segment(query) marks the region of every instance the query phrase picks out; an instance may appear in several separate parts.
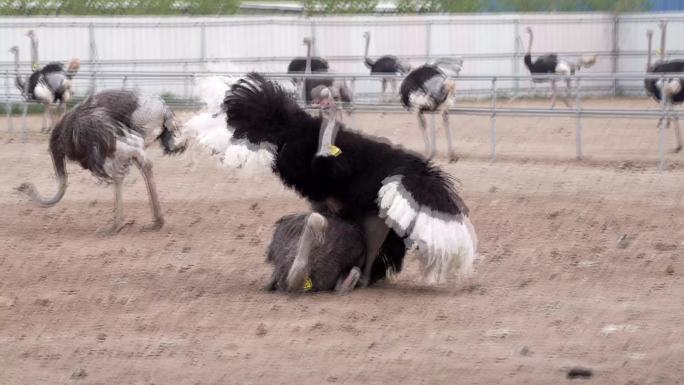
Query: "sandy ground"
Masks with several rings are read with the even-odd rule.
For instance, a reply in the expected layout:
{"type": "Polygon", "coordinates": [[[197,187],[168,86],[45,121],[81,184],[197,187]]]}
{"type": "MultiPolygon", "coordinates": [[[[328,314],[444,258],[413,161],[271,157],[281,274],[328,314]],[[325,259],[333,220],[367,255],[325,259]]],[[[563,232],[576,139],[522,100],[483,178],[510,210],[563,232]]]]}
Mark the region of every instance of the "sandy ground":
{"type": "MultiPolygon", "coordinates": [[[[423,286],[418,279],[417,262],[411,259],[398,280],[342,296],[327,294],[295,296],[262,291],[271,270],[263,258],[275,219],[306,208],[305,203],[271,176],[244,176],[219,167],[209,157],[199,157],[194,170],[186,157],[164,158],[156,147],[151,151],[167,225],[160,232],[144,233],[139,229],[151,220],[143,180],[135,170],[125,185],[125,215],[136,222],[114,237],[100,234],[112,216],[113,190],[71,163],[69,188],[63,202],[51,209],[37,208],[12,189],[22,182],[32,180],[45,195],[54,193],[56,186],[44,136],[37,132],[41,119],[32,116],[29,143],[19,143],[17,132],[0,131],[0,384],[555,384],[573,382],[592,384],[683,384],[684,372],[684,154],[667,153],[668,168],[657,172],[657,131],[652,120],[587,120],[584,125],[585,161],[575,161],[574,119],[498,118],[498,161],[489,163],[489,118],[451,117],[461,159],[457,164],[444,163],[444,141],[437,162],[462,182],[462,195],[468,204],[481,244],[476,279],[436,288],[423,286]],[[573,367],[589,368],[594,375],[588,379],[566,379],[573,367]]],[[[412,116],[406,114],[356,115],[355,127],[422,151],[422,142],[412,116]]],[[[593,106],[648,107],[651,101],[593,100],[593,106]]],[[[668,150],[674,146],[672,130],[667,132],[668,150]]]]}

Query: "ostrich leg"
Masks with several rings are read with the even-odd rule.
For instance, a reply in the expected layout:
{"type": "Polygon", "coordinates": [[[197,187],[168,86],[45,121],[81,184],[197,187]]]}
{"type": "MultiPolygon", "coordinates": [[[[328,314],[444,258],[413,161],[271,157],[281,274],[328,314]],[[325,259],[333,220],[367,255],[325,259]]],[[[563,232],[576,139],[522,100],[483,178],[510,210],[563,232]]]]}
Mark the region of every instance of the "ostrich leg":
{"type": "Polygon", "coordinates": [[[359,280],[359,285],[362,287],[367,287],[370,281],[373,263],[379,252],[387,236],[389,229],[382,219],[376,216],[369,216],[364,218],[361,223],[364,235],[366,248],[366,256],[364,264],[363,274],[359,280]]]}
{"type": "Polygon", "coordinates": [[[309,271],[309,260],[313,242],[322,243],[325,238],[325,233],[328,223],[326,218],[315,212],[308,215],[301,235],[299,241],[296,255],[287,277],[288,290],[293,291],[298,291],[302,289],[309,271]]]}
{"type": "Polygon", "coordinates": [[[111,226],[105,230],[105,233],[111,235],[115,234],[119,232],[125,227],[133,223],[132,221],[124,223],[123,220],[123,203],[122,198],[123,184],[124,176],[114,176],[115,194],[115,204],[114,217],[113,222],[111,226]]]}
{"type": "Polygon", "coordinates": [[[551,105],[551,109],[553,109],[555,107],[557,95],[556,83],[555,78],[553,81],[552,79],[550,83],[552,94],[551,105]]]}
{"type": "Polygon", "coordinates": [[[428,135],[425,119],[423,112],[419,110],[417,114],[417,118],[419,122],[420,128],[422,131],[425,144],[426,152],[426,156],[428,159],[432,158],[430,139],[428,135]]]}
{"type": "Polygon", "coordinates": [[[22,115],[21,129],[22,135],[21,133],[22,138],[22,142],[26,142],[27,130],[27,121],[26,123],[28,108],[28,102],[26,101],[25,100],[23,104],[22,115]]]}
{"type": "Polygon", "coordinates": [[[673,150],[676,154],[682,150],[682,138],[679,123],[679,115],[678,113],[674,111],[674,106],[673,108],[671,104],[672,111],[674,116],[673,117],[674,126],[677,143],[677,147],[673,150]]]}
{"type": "Polygon", "coordinates": [[[383,78],[381,81],[381,91],[380,102],[384,102],[387,101],[385,95],[385,94],[387,87],[387,79],[383,78]]]}
{"type": "Polygon", "coordinates": [[[451,163],[458,161],[458,157],[455,153],[452,146],[452,137],[450,129],[449,122],[448,109],[443,107],[442,114],[444,130],[446,137],[448,149],[449,161],[451,163]]]}
{"type": "Polygon", "coordinates": [[[566,80],[566,91],[565,96],[563,100],[565,104],[568,108],[571,108],[568,98],[569,99],[571,95],[571,80],[572,79],[568,78],[566,80]]]}
{"type": "Polygon", "coordinates": [[[151,207],[153,212],[154,220],[152,224],[143,227],[143,231],[151,231],[160,229],[164,226],[164,221],[160,206],[153,175],[152,168],[152,163],[148,160],[135,158],[134,161],[144,178],[148,192],[151,207]]]}
{"type": "Polygon", "coordinates": [[[348,275],[345,279],[340,278],[337,283],[335,289],[338,293],[342,294],[346,293],[350,291],[355,287],[359,280],[361,276],[361,270],[357,267],[353,267],[350,271],[348,275]]]}

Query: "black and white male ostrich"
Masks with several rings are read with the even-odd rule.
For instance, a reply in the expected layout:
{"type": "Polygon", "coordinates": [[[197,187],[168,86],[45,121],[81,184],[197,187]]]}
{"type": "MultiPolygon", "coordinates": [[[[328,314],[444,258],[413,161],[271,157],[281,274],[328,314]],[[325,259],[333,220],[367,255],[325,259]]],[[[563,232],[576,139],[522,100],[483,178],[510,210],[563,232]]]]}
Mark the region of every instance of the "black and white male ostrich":
{"type": "MultiPolygon", "coordinates": [[[[315,211],[329,210],[344,219],[358,224],[362,229],[366,253],[360,285],[365,286],[372,281],[372,273],[382,249],[390,243],[401,243],[403,236],[416,245],[426,281],[430,283],[444,282],[451,272],[470,273],[473,269],[476,247],[475,233],[468,216],[468,209],[457,193],[449,176],[421,157],[391,145],[382,139],[371,138],[345,128],[334,120],[336,112],[333,107],[326,110],[326,117],[313,117],[300,108],[295,101],[277,84],[255,72],[233,85],[224,102],[228,128],[233,129],[231,145],[270,150],[272,157],[271,168],[284,184],[308,199],[315,211]]],[[[289,275],[299,278],[307,268],[295,262],[289,275]]],[[[331,90],[324,93],[328,106],[334,105],[331,90]]],[[[403,256],[389,255],[387,261],[403,260],[403,256]]]]}
{"type": "MultiPolygon", "coordinates": [[[[362,36],[366,39],[364,54],[364,63],[370,70],[371,75],[381,74],[392,75],[404,75],[410,71],[410,66],[406,63],[401,62],[396,56],[388,55],[383,56],[374,61],[368,56],[370,43],[370,32],[366,31],[362,36]]],[[[382,79],[381,98],[383,98],[388,84],[391,86],[393,95],[396,91],[396,79],[382,79]]]]}
{"type": "MultiPolygon", "coordinates": [[[[674,112],[674,105],[684,103],[684,92],[683,87],[684,81],[684,77],[649,78],[645,80],[645,88],[648,94],[658,101],[661,101],[663,96],[665,97],[665,103],[668,111],[666,127],[669,127],[672,120],[674,122],[677,145],[674,151],[679,152],[682,148],[682,140],[679,123],[679,118],[678,114],[674,112]]],[[[684,60],[665,60],[666,24],[662,21],[659,26],[661,30],[661,37],[660,60],[651,65],[652,45],[652,31],[647,31],[648,45],[648,55],[647,72],[651,74],[662,73],[684,73],[684,60]]]]}
{"type": "MultiPolygon", "coordinates": [[[[581,57],[575,64],[565,60],[559,59],[557,54],[553,53],[544,55],[539,57],[533,62],[531,57],[533,38],[533,32],[530,26],[526,28],[529,37],[528,49],[524,57],[524,64],[533,76],[532,83],[536,89],[536,83],[541,82],[549,81],[549,78],[540,77],[535,75],[553,74],[567,76],[566,81],[566,95],[563,100],[567,107],[571,107],[567,99],[571,89],[571,80],[569,76],[573,75],[583,67],[588,68],[592,66],[596,63],[596,55],[586,56],[581,57]]],[[[556,79],[550,79],[551,88],[552,93],[551,108],[555,107],[557,94],[556,83],[556,79]]]]}
{"type": "MultiPolygon", "coordinates": [[[[358,279],[365,256],[365,246],[359,224],[342,218],[327,210],[316,212],[283,216],[277,223],[273,238],[268,248],[267,259],[274,267],[272,278],[267,288],[271,290],[312,291],[337,290],[343,292],[351,290],[358,279]],[[311,284],[304,288],[306,281],[311,284]]],[[[259,168],[274,163],[274,156],[270,145],[265,142],[259,145],[250,143],[243,139],[233,139],[233,128],[228,126],[222,104],[226,94],[238,79],[221,77],[204,78],[199,81],[197,91],[206,107],[183,125],[185,133],[197,143],[205,147],[226,166],[248,172],[258,172],[259,168]]],[[[370,282],[381,280],[401,270],[406,249],[403,240],[391,231],[373,265],[370,282]]],[[[327,115],[334,114],[336,108],[328,88],[322,88],[314,101],[326,110],[327,115]]]]}
{"type": "MultiPolygon", "coordinates": [[[[317,78],[305,79],[303,86],[304,99],[308,105],[317,97],[316,92],[320,91],[321,87],[331,87],[336,95],[337,100],[347,103],[351,102],[351,93],[345,81],[337,80],[331,77],[317,78]]],[[[288,73],[295,74],[328,73],[329,69],[328,63],[325,59],[318,57],[313,57],[312,53],[314,41],[308,37],[303,39],[303,43],[306,47],[307,51],[304,58],[299,57],[292,60],[288,67],[288,73]]],[[[299,79],[295,77],[293,80],[295,86],[299,86],[299,79]]]]}
{"type": "Polygon", "coordinates": [[[443,61],[438,64],[426,64],[410,72],[402,82],[400,89],[401,101],[404,106],[415,111],[424,139],[426,150],[426,156],[430,159],[436,154],[436,134],[433,128],[428,135],[424,114],[426,112],[441,111],[443,126],[447,141],[449,158],[450,162],[458,159],[453,149],[451,132],[449,126],[448,108],[452,105],[455,89],[455,83],[447,73],[459,74],[462,63],[461,61],[450,62],[443,61]]]}
{"type": "Polygon", "coordinates": [[[130,223],[123,223],[123,206],[122,197],[123,181],[129,170],[131,164],[135,164],[143,175],[148,191],[154,218],[153,224],[146,226],[144,230],[155,230],[161,228],[164,223],[153,176],[151,160],[146,156],[145,148],[158,140],[167,154],[180,153],[186,146],[178,129],[172,112],[160,97],[152,96],[145,96],[129,90],[108,90],[93,95],[65,114],[52,131],[49,143],[49,150],[51,154],[55,171],[59,181],[58,191],[52,198],[46,199],[40,196],[32,184],[26,182],[17,189],[27,194],[33,202],[43,207],[51,207],[58,203],[64,195],[67,188],[66,159],[77,162],[84,168],[91,171],[98,179],[114,182],[116,207],[112,226],[108,229],[108,233],[116,233],[130,223]]]}
{"type": "MultiPolygon", "coordinates": [[[[47,119],[47,126],[44,125],[43,131],[53,126],[52,106],[56,103],[60,107],[62,116],[66,111],[68,102],[72,96],[72,80],[80,68],[80,63],[79,59],[72,59],[65,71],[63,63],[53,62],[33,72],[27,79],[21,76],[19,68],[19,48],[16,45],[9,50],[14,54],[15,66],[15,84],[26,101],[36,101],[44,104],[44,124],[47,119]]],[[[24,107],[24,115],[28,106],[27,103],[24,107]]]]}

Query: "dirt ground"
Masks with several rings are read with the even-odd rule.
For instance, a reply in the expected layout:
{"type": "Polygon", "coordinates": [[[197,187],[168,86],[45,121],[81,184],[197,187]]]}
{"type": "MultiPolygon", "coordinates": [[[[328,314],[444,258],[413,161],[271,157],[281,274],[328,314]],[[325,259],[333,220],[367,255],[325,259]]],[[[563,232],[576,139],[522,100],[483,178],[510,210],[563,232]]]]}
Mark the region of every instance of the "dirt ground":
{"type": "MultiPolygon", "coordinates": [[[[31,116],[29,142],[20,144],[18,132],[0,131],[0,384],[553,384],[577,382],[589,384],[684,384],[684,154],[667,153],[667,170],[658,172],[656,120],[605,119],[584,121],[584,161],[575,160],[574,119],[497,117],[497,162],[489,162],[489,117],[453,117],[452,124],[461,160],[447,165],[441,131],[439,164],[458,179],[480,241],[476,278],[444,287],[427,287],[418,280],[417,262],[410,258],[397,280],[342,296],[332,294],[302,295],[272,294],[262,289],[271,271],[263,256],[276,218],[307,208],[306,204],[271,175],[247,176],[216,166],[212,158],[200,156],[192,168],[187,157],[165,158],[157,148],[151,151],[167,226],[157,233],[139,231],[151,220],[143,179],[133,170],[124,190],[125,216],[136,222],[114,237],[100,233],[112,217],[113,188],[99,183],[76,165],[69,164],[69,188],[62,202],[49,210],[36,207],[12,189],[30,180],[47,196],[57,189],[44,135],[37,133],[41,118],[31,116]],[[591,369],[591,378],[568,379],[567,372],[576,367],[591,369]]],[[[422,144],[413,116],[406,114],[358,114],[353,121],[357,128],[422,152],[422,144]]],[[[585,105],[630,108],[656,106],[647,100],[591,100],[585,105]]],[[[675,147],[672,130],[666,131],[667,149],[675,147]]]]}

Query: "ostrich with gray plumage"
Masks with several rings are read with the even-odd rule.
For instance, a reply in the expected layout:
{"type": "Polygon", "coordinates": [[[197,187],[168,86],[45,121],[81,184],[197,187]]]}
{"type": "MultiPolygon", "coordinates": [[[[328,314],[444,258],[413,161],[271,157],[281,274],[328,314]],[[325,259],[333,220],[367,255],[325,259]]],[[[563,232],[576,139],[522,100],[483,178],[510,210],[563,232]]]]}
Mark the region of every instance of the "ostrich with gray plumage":
{"type": "Polygon", "coordinates": [[[93,95],[65,114],[52,131],[49,143],[49,149],[59,184],[58,191],[53,197],[46,199],[40,196],[32,184],[26,182],[17,188],[28,195],[32,201],[42,207],[51,207],[57,204],[64,196],[67,186],[66,159],[77,162],[99,179],[115,184],[115,209],[113,223],[107,232],[115,234],[131,222],[124,223],[122,197],[123,181],[133,163],[140,170],[145,181],[155,222],[143,229],[148,230],[160,229],[164,223],[152,171],[152,163],[144,150],[155,141],[160,142],[166,154],[173,154],[181,152],[185,149],[186,141],[182,136],[177,126],[172,112],[160,97],[154,96],[146,96],[130,90],[108,90],[93,95]]]}
{"type": "MultiPolygon", "coordinates": [[[[371,75],[404,75],[410,71],[410,66],[406,63],[404,63],[395,56],[391,55],[386,55],[374,60],[373,60],[368,56],[370,43],[370,32],[366,31],[363,35],[365,40],[364,63],[370,70],[371,75]]],[[[397,90],[396,80],[383,78],[381,84],[381,100],[383,99],[388,85],[392,88],[392,93],[395,94],[397,90]]]]}
{"type": "Polygon", "coordinates": [[[524,57],[524,63],[527,68],[534,77],[532,79],[532,83],[536,91],[536,83],[550,81],[552,95],[551,104],[551,108],[555,107],[557,95],[556,78],[549,78],[541,76],[534,76],[535,75],[561,75],[566,76],[566,94],[562,101],[569,107],[568,97],[571,91],[571,81],[570,77],[583,68],[588,68],[592,66],[596,63],[596,55],[584,56],[579,59],[574,63],[565,60],[559,59],[558,55],[554,53],[544,55],[539,57],[533,62],[531,56],[533,37],[533,32],[530,26],[526,28],[529,37],[528,49],[524,57]]]}
{"type": "MultiPolygon", "coordinates": [[[[679,117],[674,109],[674,105],[678,105],[684,103],[684,77],[667,77],[663,78],[649,78],[645,80],[645,89],[649,95],[658,101],[662,101],[663,95],[665,98],[665,107],[667,111],[666,124],[668,128],[673,121],[674,125],[677,145],[674,151],[679,152],[682,148],[682,140],[679,122],[679,117]]],[[[666,24],[663,20],[659,26],[661,30],[661,37],[660,60],[651,65],[652,43],[652,31],[647,31],[648,45],[648,52],[647,73],[651,74],[664,73],[684,73],[684,60],[665,60],[666,24]]],[[[662,123],[662,117],[658,124],[662,123]]]]}
{"type": "Polygon", "coordinates": [[[314,213],[288,215],[281,218],[276,222],[274,234],[267,250],[267,261],[273,265],[273,273],[266,289],[273,291],[277,290],[295,292],[335,291],[346,292],[353,289],[361,276],[360,267],[364,260],[365,250],[362,232],[358,225],[340,218],[331,213],[314,213]],[[296,270],[298,274],[289,273],[296,270]]]}
{"type": "Polygon", "coordinates": [[[443,126],[447,141],[449,161],[453,162],[458,160],[452,146],[452,138],[449,123],[448,109],[452,104],[455,91],[455,84],[451,76],[459,74],[462,67],[462,60],[458,59],[451,60],[442,59],[434,64],[427,64],[413,70],[403,81],[400,88],[401,101],[406,108],[415,111],[424,139],[426,150],[426,157],[429,159],[433,158],[436,152],[436,134],[433,128],[428,135],[424,114],[426,112],[438,112],[442,115],[443,126]]]}

